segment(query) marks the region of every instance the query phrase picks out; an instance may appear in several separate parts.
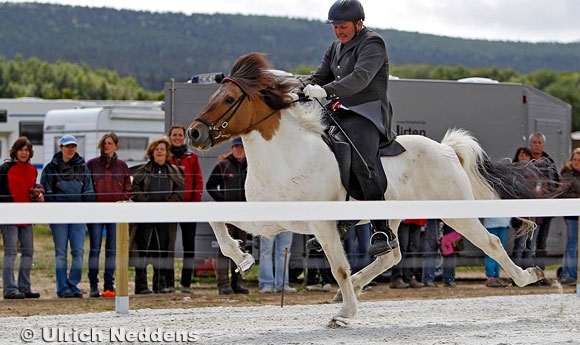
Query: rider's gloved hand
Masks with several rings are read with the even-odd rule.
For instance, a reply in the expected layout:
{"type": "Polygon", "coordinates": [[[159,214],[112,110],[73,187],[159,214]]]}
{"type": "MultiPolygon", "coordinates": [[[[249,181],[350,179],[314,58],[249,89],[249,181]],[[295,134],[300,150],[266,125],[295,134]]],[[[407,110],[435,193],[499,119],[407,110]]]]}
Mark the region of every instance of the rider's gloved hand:
{"type": "Polygon", "coordinates": [[[326,98],[327,94],[325,90],[321,86],[317,85],[306,85],[308,86],[304,87],[303,91],[305,95],[306,96],[311,99],[318,98],[326,98]]]}

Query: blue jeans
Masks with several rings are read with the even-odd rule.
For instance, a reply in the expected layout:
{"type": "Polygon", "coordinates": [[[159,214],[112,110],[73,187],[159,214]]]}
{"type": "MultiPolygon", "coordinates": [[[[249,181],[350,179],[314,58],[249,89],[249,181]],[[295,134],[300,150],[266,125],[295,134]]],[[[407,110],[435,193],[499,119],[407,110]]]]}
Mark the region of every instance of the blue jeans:
{"type": "MultiPolygon", "coordinates": [[[[500,274],[500,270],[501,266],[497,262],[487,255],[485,255],[484,261],[486,277],[491,278],[499,278],[500,274]]],[[[505,244],[507,233],[507,227],[496,227],[487,229],[490,233],[498,237],[505,248],[505,244]]]]}
{"type": "Polygon", "coordinates": [[[114,287],[114,279],[116,252],[116,223],[92,223],[87,225],[88,230],[90,247],[88,263],[88,276],[91,287],[97,287],[98,283],[99,261],[103,236],[103,228],[105,231],[106,238],[105,245],[105,269],[103,279],[104,277],[104,289],[112,290],[114,287]]]}
{"type": "Polygon", "coordinates": [[[574,219],[565,219],[567,227],[567,239],[566,246],[563,258],[562,271],[561,279],[564,280],[570,279],[577,280],[578,258],[578,218],[574,219]]]}
{"type": "Polygon", "coordinates": [[[3,271],[2,275],[3,283],[3,292],[5,296],[21,292],[26,293],[31,292],[31,287],[30,274],[34,250],[33,232],[32,225],[28,225],[24,227],[19,227],[12,225],[4,225],[1,227],[4,246],[3,271]],[[18,282],[16,282],[14,275],[14,265],[17,254],[17,243],[20,242],[20,250],[21,254],[18,272],[18,282]]]}
{"type": "Polygon", "coordinates": [[[281,291],[283,288],[283,279],[284,265],[285,249],[288,248],[288,254],[286,258],[285,281],[285,286],[289,287],[289,271],[290,253],[293,236],[293,232],[281,232],[273,238],[269,238],[264,236],[260,236],[260,257],[258,277],[259,285],[259,289],[268,288],[274,288],[275,291],[281,291]]]}
{"type": "Polygon", "coordinates": [[[351,269],[352,273],[355,273],[368,265],[371,261],[371,259],[367,253],[370,245],[371,228],[369,223],[365,224],[360,224],[349,230],[348,236],[344,242],[344,249],[347,254],[347,256],[351,269]]]}
{"type": "Polygon", "coordinates": [[[82,276],[82,272],[86,224],[50,224],[50,226],[55,246],[55,267],[57,291],[57,295],[61,296],[65,293],[82,293],[77,286],[80,281],[82,276]],[[70,271],[67,275],[67,254],[69,241],[70,243],[72,260],[71,263],[70,271]]]}
{"type": "Polygon", "coordinates": [[[438,221],[435,219],[429,219],[425,225],[425,229],[423,241],[424,245],[423,251],[424,255],[423,268],[423,273],[422,282],[427,283],[434,283],[435,279],[435,267],[437,263],[439,256],[439,250],[437,241],[439,228],[438,227],[438,221]]]}

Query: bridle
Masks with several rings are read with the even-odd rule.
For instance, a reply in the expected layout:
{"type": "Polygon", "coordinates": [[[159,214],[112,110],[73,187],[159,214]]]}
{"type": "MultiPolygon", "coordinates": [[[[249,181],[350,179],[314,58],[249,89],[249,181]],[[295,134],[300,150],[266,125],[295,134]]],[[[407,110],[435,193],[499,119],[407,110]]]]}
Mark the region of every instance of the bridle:
{"type": "Polygon", "coordinates": [[[237,133],[229,134],[225,135],[220,133],[229,125],[229,123],[246,97],[250,101],[248,95],[236,80],[231,77],[225,77],[222,81],[222,85],[228,82],[230,82],[237,86],[242,92],[242,96],[235,100],[225,112],[218,117],[215,121],[211,122],[200,117],[195,120],[200,122],[208,128],[210,134],[211,144],[212,148],[215,144],[215,140],[224,137],[237,136],[252,129],[272,116],[280,110],[276,109],[266,116],[258,121],[252,124],[245,129],[237,133]],[[216,124],[223,119],[223,120],[219,126],[216,124]]]}

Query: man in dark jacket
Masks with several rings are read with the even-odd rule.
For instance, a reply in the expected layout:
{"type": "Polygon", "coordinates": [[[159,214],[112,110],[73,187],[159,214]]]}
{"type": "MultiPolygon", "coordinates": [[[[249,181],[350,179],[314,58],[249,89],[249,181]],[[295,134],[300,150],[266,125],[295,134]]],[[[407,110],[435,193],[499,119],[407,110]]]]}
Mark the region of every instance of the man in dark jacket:
{"type": "MultiPolygon", "coordinates": [[[[363,26],[365,16],[363,7],[358,0],[338,0],[331,7],[328,14],[328,23],[332,25],[337,40],[333,42],[324,55],[321,63],[310,79],[311,83],[304,88],[304,94],[310,98],[320,98],[330,100],[326,106],[329,110],[326,121],[330,127],[339,126],[353,145],[351,157],[351,170],[360,190],[358,197],[364,200],[383,200],[388,183],[380,161],[379,146],[393,140],[395,135],[391,128],[392,108],[387,96],[389,65],[386,44],[380,35],[363,26]]],[[[371,220],[374,229],[369,250],[369,256],[376,256],[388,253],[398,245],[394,234],[387,224],[386,220],[371,220]]],[[[355,224],[341,221],[338,225],[341,234],[355,224]]]]}

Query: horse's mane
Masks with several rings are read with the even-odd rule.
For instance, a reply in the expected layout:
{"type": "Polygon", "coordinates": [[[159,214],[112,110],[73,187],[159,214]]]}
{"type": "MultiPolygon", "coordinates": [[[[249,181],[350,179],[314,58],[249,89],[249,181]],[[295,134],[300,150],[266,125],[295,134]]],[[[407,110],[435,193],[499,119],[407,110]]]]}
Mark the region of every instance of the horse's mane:
{"type": "Polygon", "coordinates": [[[231,69],[229,77],[235,80],[242,90],[247,93],[250,97],[257,96],[273,109],[278,110],[287,109],[296,104],[294,111],[290,111],[302,127],[318,134],[322,133],[324,127],[321,122],[321,109],[317,106],[316,102],[301,102],[296,105],[297,97],[293,91],[302,86],[302,82],[296,78],[290,78],[278,76],[271,72],[272,64],[264,58],[266,54],[255,52],[241,56],[234,64],[231,69]]]}
{"type": "Polygon", "coordinates": [[[295,88],[299,85],[299,81],[288,78],[279,77],[270,71],[272,67],[269,61],[265,60],[265,54],[256,52],[241,56],[234,64],[230,72],[230,78],[234,79],[243,91],[251,97],[256,96],[263,100],[272,109],[279,110],[287,108],[292,105],[292,99],[289,94],[291,90],[295,88]]]}

